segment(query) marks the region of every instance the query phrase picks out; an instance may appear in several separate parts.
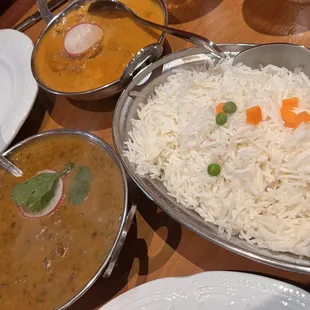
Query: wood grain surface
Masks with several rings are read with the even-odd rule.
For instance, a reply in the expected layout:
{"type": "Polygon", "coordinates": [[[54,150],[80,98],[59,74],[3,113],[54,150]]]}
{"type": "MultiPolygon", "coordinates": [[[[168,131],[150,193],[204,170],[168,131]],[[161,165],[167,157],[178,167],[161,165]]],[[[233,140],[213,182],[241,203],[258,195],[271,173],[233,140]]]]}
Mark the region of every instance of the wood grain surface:
{"type": "MultiPolygon", "coordinates": [[[[166,277],[183,276],[211,270],[234,270],[257,273],[290,282],[310,291],[310,276],[286,271],[267,266],[233,254],[200,237],[176,222],[160,210],[137,189],[133,198],[138,204],[138,211],[116,268],[109,279],[99,279],[96,283],[70,310],[96,309],[117,295],[131,288],[151,280],[166,277]]],[[[188,30],[208,37],[218,43],[242,42],[247,43],[288,42],[310,46],[310,8],[309,1],[277,0],[168,0],[170,24],[180,29],[188,30]]],[[[41,131],[57,128],[74,128],[93,132],[112,144],[111,127],[113,110],[116,101],[112,99],[95,102],[74,102],[62,97],[47,95],[44,91],[40,91],[33,110],[14,142],[41,131]]],[[[36,11],[37,7],[31,7],[33,0],[18,0],[14,12],[19,14],[18,18],[11,19],[7,13],[0,17],[0,26],[12,27],[17,20],[36,11]]],[[[184,41],[168,36],[166,44],[166,52],[179,50],[191,46],[184,41]]],[[[34,42],[46,24],[42,21],[25,32],[34,42]]]]}

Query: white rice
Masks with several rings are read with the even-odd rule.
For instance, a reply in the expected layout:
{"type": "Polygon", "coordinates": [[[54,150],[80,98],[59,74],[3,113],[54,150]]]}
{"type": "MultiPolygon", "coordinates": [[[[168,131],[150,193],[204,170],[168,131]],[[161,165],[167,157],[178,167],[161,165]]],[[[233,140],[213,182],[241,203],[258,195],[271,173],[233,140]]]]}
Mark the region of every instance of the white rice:
{"type": "Polygon", "coordinates": [[[310,257],[310,124],[301,124],[295,131],[285,127],[280,114],[280,109],[283,98],[297,96],[300,100],[298,111],[310,111],[310,79],[298,70],[293,73],[283,68],[268,66],[260,70],[254,70],[242,65],[233,67],[229,58],[216,66],[211,65],[208,70],[176,70],[163,85],[156,87],[154,94],[146,100],[146,104],[141,104],[138,114],[138,119],[133,120],[133,126],[125,154],[130,161],[136,165],[136,172],[141,175],[148,175],[163,182],[170,195],[187,208],[194,210],[206,221],[217,225],[220,233],[228,231],[228,238],[235,235],[261,247],[277,251],[289,252],[310,257]],[[215,120],[215,108],[218,103],[233,100],[238,106],[237,112],[230,116],[225,126],[217,126],[215,120]],[[247,125],[245,109],[258,104],[262,108],[264,121],[257,126],[247,125]],[[219,163],[222,170],[218,177],[208,176],[207,168],[210,163],[219,163]]]}

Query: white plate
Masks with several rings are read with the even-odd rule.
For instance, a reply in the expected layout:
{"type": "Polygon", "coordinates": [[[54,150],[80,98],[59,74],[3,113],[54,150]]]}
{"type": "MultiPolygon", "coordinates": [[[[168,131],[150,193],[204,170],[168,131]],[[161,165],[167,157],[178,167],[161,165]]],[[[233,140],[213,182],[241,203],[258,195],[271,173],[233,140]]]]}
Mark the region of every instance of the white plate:
{"type": "Polygon", "coordinates": [[[31,55],[33,48],[33,44],[30,38],[20,32],[10,29],[0,30],[0,152],[3,152],[16,135],[29,114],[31,110],[38,91],[38,86],[32,75],[31,68],[31,55]]]}
{"type": "Polygon", "coordinates": [[[255,275],[235,272],[205,272],[193,276],[178,278],[166,278],[153,281],[137,287],[119,296],[101,308],[101,310],[169,310],[267,310],[301,310],[310,309],[310,294],[303,290],[289,284],[279,281],[255,275]]]}

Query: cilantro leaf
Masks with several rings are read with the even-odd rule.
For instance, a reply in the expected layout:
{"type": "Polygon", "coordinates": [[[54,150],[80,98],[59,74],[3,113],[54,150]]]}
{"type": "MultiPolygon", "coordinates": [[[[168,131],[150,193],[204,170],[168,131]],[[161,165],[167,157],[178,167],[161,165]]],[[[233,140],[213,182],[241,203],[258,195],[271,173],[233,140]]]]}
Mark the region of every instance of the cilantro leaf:
{"type": "Polygon", "coordinates": [[[15,185],[11,192],[11,199],[19,206],[27,206],[31,212],[37,212],[41,210],[46,207],[49,202],[52,198],[54,193],[54,187],[59,178],[67,173],[74,168],[75,164],[70,162],[63,171],[56,173],[48,173],[44,172],[37,175],[25,182],[15,185]]]}
{"type": "Polygon", "coordinates": [[[84,201],[88,194],[90,189],[91,175],[90,169],[87,167],[80,167],[77,169],[79,169],[73,182],[70,187],[69,194],[69,202],[73,205],[78,205],[82,203],[84,201]]]}

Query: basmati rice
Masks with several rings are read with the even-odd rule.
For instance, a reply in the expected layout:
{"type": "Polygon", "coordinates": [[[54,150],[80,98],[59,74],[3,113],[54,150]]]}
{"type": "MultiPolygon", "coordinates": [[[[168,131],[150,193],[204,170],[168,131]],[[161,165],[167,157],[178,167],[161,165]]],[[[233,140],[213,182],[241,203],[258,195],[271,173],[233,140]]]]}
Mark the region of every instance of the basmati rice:
{"type": "Polygon", "coordinates": [[[310,125],[302,123],[295,131],[285,127],[280,114],[280,109],[283,98],[297,96],[300,100],[298,111],[310,111],[310,79],[298,70],[293,72],[270,65],[259,70],[253,70],[241,64],[234,67],[230,58],[214,66],[210,65],[208,69],[177,69],[163,84],[156,87],[153,94],[140,106],[137,119],[132,120],[133,127],[129,134],[125,156],[136,165],[136,173],[162,181],[171,196],[184,206],[195,211],[206,221],[217,225],[220,233],[227,231],[229,237],[236,235],[257,246],[277,251],[289,252],[310,257],[310,125]],[[215,120],[215,106],[222,101],[234,101],[237,105],[237,112],[230,116],[225,126],[217,126],[215,120]],[[263,122],[256,126],[246,124],[245,109],[259,104],[263,112],[263,122]],[[220,164],[222,171],[218,177],[210,177],[207,172],[207,166],[214,162],[220,164]]]}

